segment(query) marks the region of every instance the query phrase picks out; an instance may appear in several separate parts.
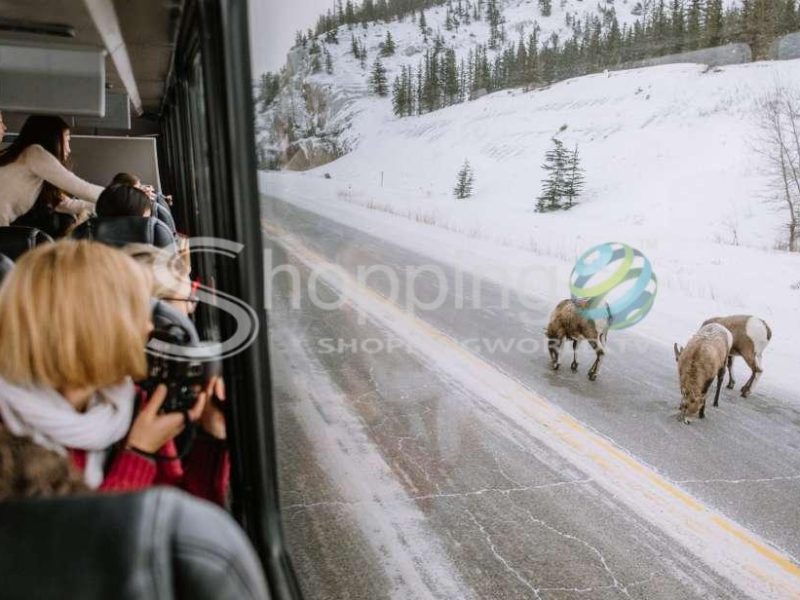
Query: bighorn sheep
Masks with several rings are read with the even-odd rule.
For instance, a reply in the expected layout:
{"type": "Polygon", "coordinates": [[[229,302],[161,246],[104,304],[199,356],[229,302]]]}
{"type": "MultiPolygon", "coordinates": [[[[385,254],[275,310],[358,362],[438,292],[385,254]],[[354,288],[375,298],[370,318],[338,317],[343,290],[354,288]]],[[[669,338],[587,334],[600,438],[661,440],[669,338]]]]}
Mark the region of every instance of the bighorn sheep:
{"type": "Polygon", "coordinates": [[[695,414],[704,419],[705,398],[709,388],[715,377],[718,379],[713,406],[718,406],[719,395],[727,361],[733,342],[733,336],[725,327],[717,323],[711,323],[704,326],[690,339],[685,348],[679,348],[676,342],[673,346],[678,367],[682,400],[680,406],[682,420],[688,424],[695,414]]]}
{"type": "Polygon", "coordinates": [[[741,389],[741,397],[747,397],[763,372],[762,363],[762,354],[772,337],[772,331],[766,322],[760,318],[748,315],[734,315],[725,317],[717,317],[707,320],[702,324],[716,323],[721,324],[729,330],[733,337],[733,343],[727,362],[727,366],[729,378],[727,389],[733,389],[735,383],[732,373],[733,356],[741,356],[751,369],[751,377],[741,389]]]}
{"type": "Polygon", "coordinates": [[[573,361],[570,368],[574,372],[578,369],[577,354],[577,349],[581,340],[586,339],[596,353],[596,359],[588,373],[589,379],[593,381],[597,378],[600,365],[604,356],[611,316],[609,306],[605,304],[609,319],[589,320],[580,313],[580,309],[588,307],[588,301],[567,299],[559,302],[550,317],[546,332],[552,369],[557,370],[559,366],[560,351],[565,338],[571,340],[573,344],[573,361]]]}

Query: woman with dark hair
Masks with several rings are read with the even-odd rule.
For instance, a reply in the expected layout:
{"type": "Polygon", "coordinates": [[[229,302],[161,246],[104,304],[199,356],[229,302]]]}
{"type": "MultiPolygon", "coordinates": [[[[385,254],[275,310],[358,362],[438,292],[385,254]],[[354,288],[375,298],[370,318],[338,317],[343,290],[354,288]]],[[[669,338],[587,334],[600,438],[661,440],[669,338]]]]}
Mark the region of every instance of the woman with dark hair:
{"type": "Polygon", "coordinates": [[[96,214],[100,217],[150,217],[152,213],[152,202],[147,194],[138,188],[123,184],[116,184],[108,187],[100,194],[96,206],[96,214]]]}
{"type": "Polygon", "coordinates": [[[26,121],[13,143],[0,153],[0,226],[6,226],[29,211],[37,203],[63,213],[77,214],[92,210],[103,188],[87,182],[73,174],[66,166],[70,151],[70,133],[68,124],[58,116],[31,116],[26,121]],[[66,197],[67,193],[83,200],[66,197]]]}

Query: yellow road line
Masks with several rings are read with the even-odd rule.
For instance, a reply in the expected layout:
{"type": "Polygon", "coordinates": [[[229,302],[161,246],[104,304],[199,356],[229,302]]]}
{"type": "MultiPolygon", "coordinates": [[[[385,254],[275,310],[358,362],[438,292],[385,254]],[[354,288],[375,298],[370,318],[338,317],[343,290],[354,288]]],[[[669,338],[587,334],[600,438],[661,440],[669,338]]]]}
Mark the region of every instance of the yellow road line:
{"type": "Polygon", "coordinates": [[[720,514],[603,436],[593,431],[557,406],[457,343],[454,339],[425,321],[405,311],[383,296],[360,283],[348,272],[307,247],[275,224],[264,222],[264,227],[274,240],[309,268],[324,267],[325,273],[336,273],[336,281],[321,279],[344,294],[354,307],[363,310],[387,329],[404,329],[417,334],[409,337],[409,344],[435,361],[445,361],[450,368],[461,368],[462,379],[474,378],[471,389],[485,387],[486,393],[477,395],[503,401],[507,406],[497,406],[508,413],[525,415],[528,431],[577,467],[595,476],[596,482],[689,550],[702,557],[708,566],[758,600],[797,600],[800,596],[800,567],[787,555],[744,527],[720,514]],[[456,357],[463,365],[444,359],[456,357]],[[444,348],[453,356],[443,357],[444,348]]]}

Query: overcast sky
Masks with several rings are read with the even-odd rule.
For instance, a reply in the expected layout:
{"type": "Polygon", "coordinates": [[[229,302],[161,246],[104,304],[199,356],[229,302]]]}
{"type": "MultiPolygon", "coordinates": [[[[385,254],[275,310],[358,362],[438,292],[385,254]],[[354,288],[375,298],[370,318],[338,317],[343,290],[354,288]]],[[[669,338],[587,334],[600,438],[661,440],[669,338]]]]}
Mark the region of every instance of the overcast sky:
{"type": "Polygon", "coordinates": [[[334,0],[249,0],[251,39],[251,53],[254,75],[258,76],[265,71],[276,71],[284,64],[287,51],[293,44],[296,31],[300,29],[305,30],[315,25],[318,17],[333,8],[334,0]]]}

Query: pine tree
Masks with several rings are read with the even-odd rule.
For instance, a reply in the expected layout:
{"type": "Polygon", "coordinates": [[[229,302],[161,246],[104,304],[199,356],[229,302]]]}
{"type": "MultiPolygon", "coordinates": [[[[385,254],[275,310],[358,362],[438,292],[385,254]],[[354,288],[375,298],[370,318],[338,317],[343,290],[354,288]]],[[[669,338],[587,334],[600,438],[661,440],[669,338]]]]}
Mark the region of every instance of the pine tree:
{"type": "Polygon", "coordinates": [[[691,0],[688,11],[687,20],[687,42],[685,47],[689,50],[694,50],[699,48],[702,43],[701,34],[701,12],[702,14],[701,0],[691,0]]]}
{"type": "Polygon", "coordinates": [[[334,72],[333,62],[331,53],[325,48],[325,69],[327,74],[332,75],[334,72]]]}
{"type": "Polygon", "coordinates": [[[325,34],[325,42],[329,44],[338,44],[338,37],[337,33],[338,33],[336,28],[330,28],[325,34]]]}
{"type": "Polygon", "coordinates": [[[498,48],[504,37],[504,34],[501,29],[503,20],[501,11],[496,0],[488,0],[487,11],[487,18],[489,22],[490,29],[489,48],[494,49],[498,48]]]}
{"type": "Polygon", "coordinates": [[[552,0],[538,0],[538,3],[541,14],[545,17],[549,17],[552,13],[552,0]]]}
{"type": "Polygon", "coordinates": [[[322,68],[322,64],[321,62],[319,53],[312,54],[311,65],[311,71],[315,74],[321,72],[322,68]]]}
{"type": "Polygon", "coordinates": [[[377,57],[374,63],[370,79],[370,85],[373,92],[379,96],[384,97],[388,95],[388,83],[386,74],[386,70],[381,61],[380,57],[377,57]]]}
{"type": "Polygon", "coordinates": [[[565,172],[567,164],[567,155],[562,142],[556,138],[553,138],[554,147],[545,154],[545,162],[541,167],[546,171],[547,175],[546,179],[542,182],[542,188],[541,193],[537,200],[536,212],[548,212],[562,208],[562,201],[565,191],[565,172]]]}
{"type": "Polygon", "coordinates": [[[355,58],[360,58],[360,48],[357,40],[354,34],[352,35],[351,36],[351,52],[355,58]]]}
{"type": "Polygon", "coordinates": [[[419,26],[420,30],[423,35],[424,39],[428,40],[427,39],[427,33],[428,33],[426,20],[424,10],[420,10],[419,26]]]}
{"type": "Polygon", "coordinates": [[[362,45],[360,49],[358,57],[359,59],[360,65],[362,69],[366,69],[367,64],[368,56],[366,45],[362,45]]]}
{"type": "Polygon", "coordinates": [[[396,46],[390,31],[387,31],[386,39],[381,45],[381,56],[388,57],[394,55],[396,50],[396,46]]]}
{"type": "Polygon", "coordinates": [[[722,44],[723,22],[723,13],[722,0],[708,0],[705,22],[706,44],[709,47],[714,47],[722,44]]]}
{"type": "Polygon", "coordinates": [[[473,195],[474,183],[474,173],[468,160],[465,160],[457,176],[457,183],[454,189],[454,194],[457,199],[465,199],[469,198],[473,195]]]}
{"type": "Polygon", "coordinates": [[[408,100],[406,96],[406,88],[401,76],[397,76],[393,84],[392,99],[393,111],[396,116],[402,117],[406,115],[407,111],[407,106],[408,100]]]}
{"type": "Polygon", "coordinates": [[[671,24],[672,30],[671,34],[672,40],[672,47],[671,51],[675,53],[679,53],[683,50],[684,44],[685,27],[684,18],[684,12],[683,5],[681,0],[673,0],[671,10],[671,24]]]}
{"type": "Polygon", "coordinates": [[[578,146],[576,145],[574,151],[568,154],[566,161],[564,193],[566,204],[562,208],[569,209],[576,203],[576,199],[580,196],[584,188],[585,182],[584,171],[580,164],[580,160],[578,146]]]}

